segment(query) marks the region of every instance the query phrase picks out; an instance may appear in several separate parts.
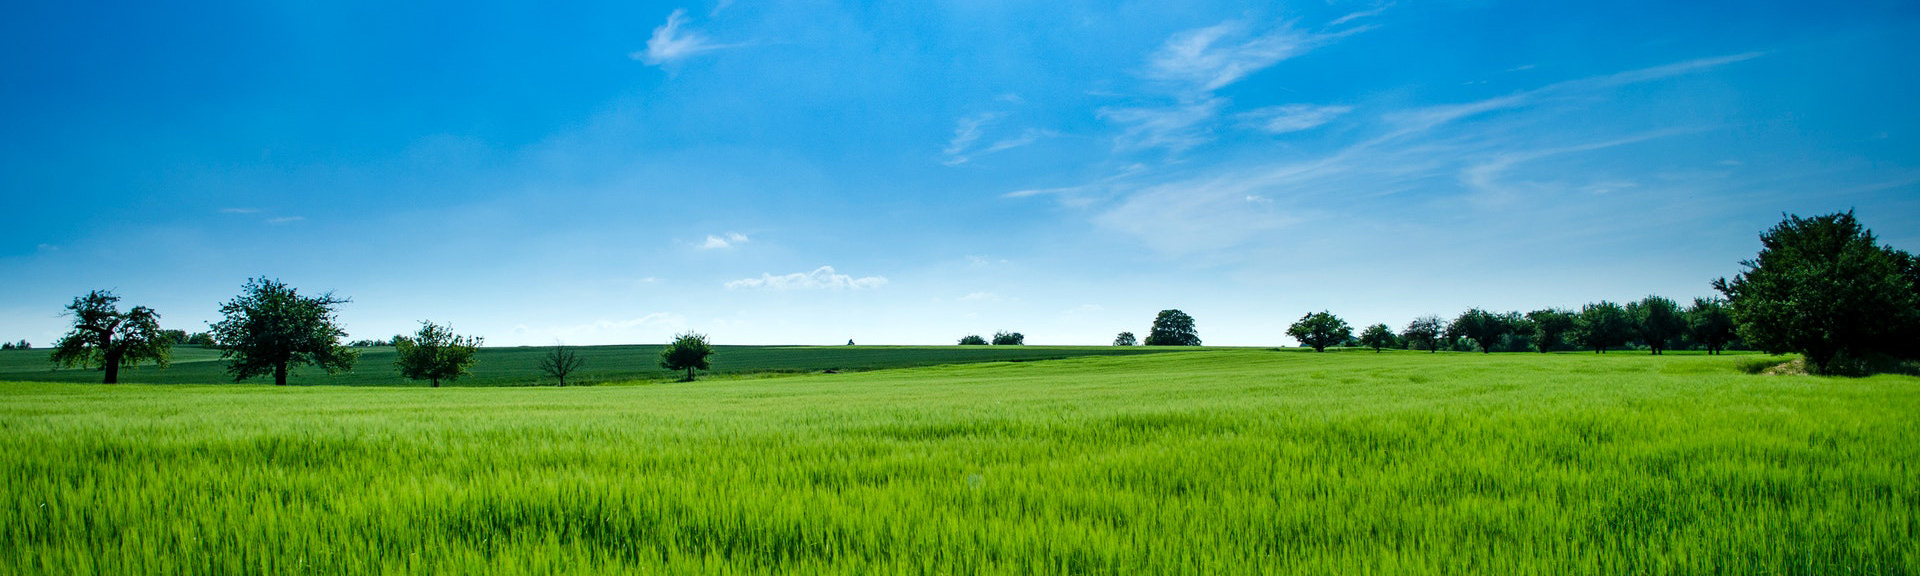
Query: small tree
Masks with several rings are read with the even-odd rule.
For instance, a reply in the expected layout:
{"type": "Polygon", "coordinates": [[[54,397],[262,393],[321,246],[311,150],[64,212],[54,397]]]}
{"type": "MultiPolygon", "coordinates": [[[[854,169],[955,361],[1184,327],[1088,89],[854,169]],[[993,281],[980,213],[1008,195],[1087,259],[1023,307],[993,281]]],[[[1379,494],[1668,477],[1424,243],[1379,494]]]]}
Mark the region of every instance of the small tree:
{"type": "Polygon", "coordinates": [[[1554,308],[1532,311],[1525,315],[1532,328],[1531,336],[1535,347],[1543,353],[1561,345],[1565,337],[1575,327],[1575,316],[1573,312],[1554,308]]]}
{"type": "Polygon", "coordinates": [[[958,341],[958,345],[965,346],[983,346],[988,345],[988,341],[984,338],[978,335],[969,335],[962,338],[958,341]]]}
{"type": "Polygon", "coordinates": [[[1426,349],[1431,353],[1436,352],[1440,346],[1443,335],[1448,331],[1449,327],[1446,321],[1434,314],[1417,318],[1408,324],[1403,333],[1403,337],[1414,349],[1426,349]]]}
{"type": "Polygon", "coordinates": [[[1345,321],[1325,311],[1317,313],[1308,313],[1289,327],[1286,333],[1304,345],[1312,347],[1317,352],[1324,352],[1326,347],[1338,345],[1352,337],[1352,329],[1345,321]]]}
{"type": "Polygon", "coordinates": [[[1201,346],[1201,340],[1198,336],[1193,318],[1180,310],[1170,309],[1161,311],[1156,317],[1144,344],[1148,346],[1201,346]]]}
{"type": "Polygon", "coordinates": [[[1762,249],[1754,260],[1740,262],[1747,269],[1730,280],[1723,278],[1713,281],[1713,287],[1725,295],[1739,335],[1746,344],[1771,353],[1797,352],[1803,354],[1815,373],[1833,373],[1839,359],[1859,359],[1876,353],[1906,358],[1920,357],[1920,348],[1912,344],[1920,339],[1920,267],[1912,255],[1877,243],[1875,237],[1848,212],[1808,218],[1791,216],[1761,235],[1762,249]]]}
{"type": "Polygon", "coordinates": [[[1686,310],[1685,315],[1688,325],[1688,334],[1695,340],[1706,346],[1710,355],[1720,354],[1735,335],[1735,323],[1728,311],[1724,300],[1716,298],[1695,298],[1693,305],[1686,310]]]}
{"type": "Polygon", "coordinates": [[[1133,346],[1137,345],[1137,341],[1133,333],[1123,331],[1118,334],[1113,342],[1113,346],[1133,346]]]}
{"type": "Polygon", "coordinates": [[[564,387],[567,376],[581,367],[582,361],[575,352],[569,350],[563,345],[557,345],[541,361],[540,368],[546,375],[556,378],[560,386],[564,387]]]}
{"type": "Polygon", "coordinates": [[[681,381],[690,382],[695,380],[694,369],[706,370],[710,368],[708,358],[714,351],[705,335],[690,332],[676,335],[675,340],[662,351],[660,365],[669,370],[686,370],[686,378],[681,381]]]}
{"type": "Polygon", "coordinates": [[[334,307],[351,301],[326,293],[312,297],[302,297],[292,288],[276,280],[257,278],[250,280],[243,288],[243,293],[222,306],[223,320],[211,326],[215,342],[223,351],[222,359],[229,359],[228,371],[237,382],[251,377],[272,374],[276,385],[286,385],[292,366],[312,364],[331,374],[350,370],[358,355],[338,342],[347,333],[336,324],[334,307]]]}
{"type": "Polygon", "coordinates": [[[1586,305],[1576,318],[1576,336],[1585,348],[1593,349],[1598,353],[1604,353],[1607,348],[1623,345],[1633,337],[1633,321],[1627,311],[1619,305],[1608,301],[1586,305]]]}
{"type": "Polygon", "coordinates": [[[1447,335],[1451,337],[1464,337],[1476,343],[1483,353],[1490,353],[1492,347],[1500,342],[1503,336],[1514,333],[1516,329],[1517,314],[1498,314],[1475,308],[1462,314],[1450,325],[1447,335]]]}
{"type": "Polygon", "coordinates": [[[1672,300],[1655,295],[1650,295],[1641,301],[1627,304],[1627,310],[1633,321],[1634,335],[1647,344],[1652,354],[1659,355],[1668,347],[1670,342],[1684,333],[1686,328],[1686,321],[1677,304],[1672,300]]]}
{"type": "Polygon", "coordinates": [[[1377,324],[1367,327],[1360,336],[1360,340],[1363,345],[1373,348],[1378,353],[1384,348],[1394,347],[1397,343],[1397,339],[1392,330],[1386,324],[1377,324]]]}
{"type": "Polygon", "coordinates": [[[451,382],[468,373],[468,369],[475,361],[475,356],[482,341],[481,337],[460,336],[453,333],[450,325],[442,326],[424,320],[420,329],[413,335],[395,343],[397,358],[396,362],[402,375],[413,380],[429,380],[432,387],[438,387],[442,379],[451,382]]]}
{"type": "Polygon", "coordinates": [[[998,331],[993,337],[991,344],[996,346],[1005,345],[1011,345],[1013,346],[1024,345],[1024,335],[1017,332],[998,331]]]}
{"type": "MultiPolygon", "coordinates": [[[[78,297],[66,307],[74,322],[72,329],[56,344],[50,360],[62,366],[98,367],[104,371],[104,383],[117,383],[120,367],[136,367],[139,362],[150,360],[163,368],[169,365],[172,342],[158,326],[159,314],[144,306],[137,306],[124,313],[117,311],[118,296],[109,291],[94,290],[84,297],[78,297]]],[[[26,341],[22,340],[14,348],[29,349],[26,341]]]]}

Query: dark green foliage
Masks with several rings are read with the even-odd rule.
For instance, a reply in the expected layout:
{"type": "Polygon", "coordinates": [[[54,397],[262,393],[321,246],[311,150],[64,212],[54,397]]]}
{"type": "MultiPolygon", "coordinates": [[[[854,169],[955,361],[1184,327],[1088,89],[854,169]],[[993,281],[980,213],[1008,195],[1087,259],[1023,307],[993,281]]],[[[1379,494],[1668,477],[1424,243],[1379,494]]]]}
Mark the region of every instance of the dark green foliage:
{"type": "Polygon", "coordinates": [[[1447,336],[1451,338],[1463,337],[1475,343],[1483,353],[1488,353],[1501,342],[1503,337],[1515,333],[1520,322],[1520,316],[1516,313],[1499,314],[1475,308],[1462,314],[1452,322],[1447,331],[1447,336]]]}
{"type": "Polygon", "coordinates": [[[1201,339],[1197,334],[1194,318],[1175,308],[1159,312],[1144,343],[1148,346],[1201,346],[1201,339]]]}
{"type": "Polygon", "coordinates": [[[429,380],[432,387],[438,387],[442,380],[453,381],[469,373],[468,369],[474,362],[477,349],[483,341],[480,337],[460,336],[453,333],[450,325],[442,326],[424,320],[420,329],[412,336],[394,342],[397,355],[396,365],[403,376],[415,380],[429,380]]]}
{"type": "Polygon", "coordinates": [[[1693,305],[1685,311],[1689,336],[1695,341],[1706,347],[1709,354],[1720,354],[1735,335],[1735,323],[1726,306],[1725,300],[1714,298],[1696,298],[1693,305]]]}
{"type": "Polygon", "coordinates": [[[1575,327],[1575,314],[1570,311],[1553,308],[1531,311],[1525,316],[1531,328],[1532,343],[1540,352],[1544,353],[1560,346],[1565,338],[1575,327]]]}
{"type": "Polygon", "coordinates": [[[1741,262],[1747,270],[1730,279],[1716,279],[1712,285],[1726,296],[1739,336],[1748,345],[1772,353],[1796,352],[1804,355],[1813,373],[1835,373],[1841,362],[1852,363],[1874,355],[1910,358],[1920,357],[1920,350],[1913,343],[1920,340],[1920,272],[1912,254],[1877,244],[1874,236],[1848,212],[1806,218],[1791,216],[1760,236],[1763,247],[1755,259],[1741,262]]]}
{"type": "Polygon", "coordinates": [[[986,339],[978,335],[969,335],[962,338],[958,341],[958,345],[965,346],[984,346],[989,344],[986,339]]]}
{"type": "Polygon", "coordinates": [[[1024,345],[1024,335],[1018,332],[999,331],[992,338],[991,344],[996,346],[1009,345],[1015,346],[1024,345]]]}
{"type": "Polygon", "coordinates": [[[1396,347],[1397,339],[1391,328],[1384,324],[1375,324],[1365,329],[1359,339],[1361,344],[1375,349],[1377,353],[1384,348],[1396,347]]]}
{"type": "Polygon", "coordinates": [[[1402,337],[1412,349],[1427,349],[1430,353],[1435,352],[1441,347],[1443,335],[1448,332],[1449,327],[1445,320],[1437,316],[1430,315],[1417,318],[1410,323],[1403,332],[1402,337]]]}
{"type": "Polygon", "coordinates": [[[1606,349],[1623,345],[1634,336],[1634,323],[1631,316],[1626,309],[1617,304],[1607,301],[1597,303],[1585,306],[1576,318],[1575,336],[1584,348],[1592,349],[1599,353],[1604,353],[1606,349]]]}
{"type": "Polygon", "coordinates": [[[1317,352],[1324,352],[1325,348],[1337,345],[1352,337],[1352,329],[1345,321],[1325,311],[1306,314],[1287,329],[1286,333],[1306,346],[1311,347],[1317,352]]]}
{"type": "MultiPolygon", "coordinates": [[[[169,366],[173,341],[158,326],[159,314],[144,306],[136,306],[124,314],[117,310],[118,297],[110,291],[95,290],[82,297],[77,297],[66,308],[74,323],[72,328],[56,345],[50,359],[56,364],[67,367],[99,367],[104,373],[104,383],[117,383],[120,367],[136,367],[141,361],[152,361],[162,368],[169,366]]],[[[24,349],[30,348],[23,339],[15,348],[24,349]]]]}
{"type": "Polygon", "coordinates": [[[1626,308],[1633,321],[1635,337],[1647,345],[1652,354],[1658,355],[1670,347],[1670,343],[1684,334],[1686,330],[1686,320],[1679,307],[1673,300],[1655,295],[1650,295],[1641,301],[1628,304],[1626,308]]]}
{"type": "Polygon", "coordinates": [[[256,277],[243,286],[243,293],[221,307],[224,320],[210,326],[215,342],[229,361],[228,372],[236,382],[252,377],[272,374],[276,385],[286,385],[292,366],[313,364],[331,374],[351,370],[358,355],[338,342],[347,333],[336,324],[333,307],[350,301],[327,293],[312,297],[303,297],[282,282],[256,277]]]}
{"type": "Polygon", "coordinates": [[[689,332],[677,336],[660,354],[660,367],[670,370],[686,370],[685,381],[690,382],[695,378],[694,369],[706,370],[711,368],[707,357],[713,353],[713,349],[705,335],[689,332]]]}
{"type": "Polygon", "coordinates": [[[1113,342],[1113,346],[1134,346],[1138,344],[1135,336],[1132,332],[1125,332],[1123,331],[1118,334],[1113,342]]]}
{"type": "Polygon", "coordinates": [[[564,387],[566,383],[566,377],[579,369],[583,364],[577,353],[562,345],[555,348],[541,359],[540,368],[544,374],[558,380],[558,385],[564,387]]]}
{"type": "Polygon", "coordinates": [[[33,348],[27,340],[23,339],[17,342],[10,342],[0,343],[0,350],[29,350],[33,348]]]}

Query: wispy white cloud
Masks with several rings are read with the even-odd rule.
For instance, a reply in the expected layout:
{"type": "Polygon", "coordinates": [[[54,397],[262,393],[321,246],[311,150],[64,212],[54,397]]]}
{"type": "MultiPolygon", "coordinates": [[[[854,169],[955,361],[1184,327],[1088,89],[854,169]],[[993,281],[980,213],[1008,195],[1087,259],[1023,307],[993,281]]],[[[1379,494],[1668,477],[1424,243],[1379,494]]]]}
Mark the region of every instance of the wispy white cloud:
{"type": "Polygon", "coordinates": [[[1055,131],[1029,127],[1016,136],[1000,139],[983,148],[976,148],[975,144],[982,140],[989,128],[1006,114],[997,112],[986,112],[957,118],[953,135],[942,152],[945,157],[943,164],[950,166],[965,164],[979,157],[1032,144],[1044,138],[1056,136],[1055,131]]]}
{"type": "Polygon", "coordinates": [[[1328,26],[1339,26],[1352,21],[1378,16],[1394,6],[1394,3],[1387,3],[1387,4],[1368,10],[1353,12],[1329,22],[1328,26]]]}
{"type": "Polygon", "coordinates": [[[730,232],[723,235],[708,235],[703,243],[699,244],[698,247],[704,249],[724,249],[733,247],[750,242],[750,238],[743,234],[730,232]]]}
{"type": "Polygon", "coordinates": [[[222,214],[251,214],[258,213],[262,210],[255,208],[221,208],[218,212],[222,214]]]}
{"type": "Polygon", "coordinates": [[[856,277],[839,273],[831,266],[823,266],[810,272],[781,275],[777,276],[766,272],[760,278],[748,278],[726,282],[725,287],[730,289],[809,290],[840,290],[877,288],[887,283],[887,279],[879,276],[856,277]]]}
{"type": "Polygon", "coordinates": [[[1326,105],[1293,104],[1260,108],[1239,114],[1239,118],[1256,129],[1270,133],[1278,134],[1302,131],[1318,127],[1353,110],[1348,106],[1326,105]]]}
{"type": "Polygon", "coordinates": [[[287,217],[279,217],[266,219],[265,222],[269,224],[284,224],[302,221],[306,219],[302,216],[289,216],[287,217]]]}
{"type": "Polygon", "coordinates": [[[1285,26],[1257,34],[1251,33],[1243,22],[1228,21],[1213,26],[1180,32],[1168,39],[1159,50],[1149,56],[1145,77],[1178,85],[1180,89],[1208,93],[1234,83],[1252,73],[1304,52],[1322,40],[1318,36],[1285,26]]]}
{"type": "Polygon", "coordinates": [[[1201,100],[1165,107],[1104,108],[1097,112],[1100,117],[1122,126],[1122,133],[1115,138],[1115,150],[1124,151],[1163,148],[1175,152],[1187,150],[1211,140],[1210,122],[1216,118],[1227,102],[1219,97],[1201,100]]]}
{"type": "Polygon", "coordinates": [[[706,52],[742,46],[744,44],[717,44],[689,27],[685,9],[676,9],[668,17],[665,23],[654,29],[645,50],[631,53],[629,57],[649,65],[664,66],[706,52]]]}

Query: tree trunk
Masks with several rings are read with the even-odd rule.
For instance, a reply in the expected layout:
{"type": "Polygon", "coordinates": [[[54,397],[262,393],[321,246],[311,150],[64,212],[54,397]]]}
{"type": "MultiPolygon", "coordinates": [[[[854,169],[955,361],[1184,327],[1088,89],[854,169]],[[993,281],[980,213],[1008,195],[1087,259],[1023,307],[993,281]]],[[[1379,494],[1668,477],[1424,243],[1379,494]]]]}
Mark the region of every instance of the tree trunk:
{"type": "Polygon", "coordinates": [[[118,382],[118,374],[120,366],[120,358],[115,354],[109,354],[103,366],[104,372],[104,383],[109,384],[113,384],[118,382]]]}
{"type": "Polygon", "coordinates": [[[286,362],[276,363],[274,374],[276,386],[287,386],[288,367],[286,362]]]}
{"type": "Polygon", "coordinates": [[[694,381],[694,375],[693,368],[689,367],[687,370],[686,382],[690,382],[694,381]]]}
{"type": "Polygon", "coordinates": [[[439,387],[437,378],[430,378],[431,387],[435,388],[439,387]]]}

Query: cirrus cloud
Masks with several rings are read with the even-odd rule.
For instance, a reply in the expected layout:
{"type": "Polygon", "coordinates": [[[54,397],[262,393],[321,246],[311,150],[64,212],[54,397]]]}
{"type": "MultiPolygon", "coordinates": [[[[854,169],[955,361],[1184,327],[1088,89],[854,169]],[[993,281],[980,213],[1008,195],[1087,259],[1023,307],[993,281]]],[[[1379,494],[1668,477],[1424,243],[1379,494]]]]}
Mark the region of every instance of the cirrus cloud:
{"type": "Polygon", "coordinates": [[[779,275],[764,273],[758,278],[748,278],[726,282],[725,287],[729,289],[807,290],[851,290],[877,288],[887,283],[887,278],[876,276],[856,277],[839,273],[831,266],[823,266],[810,272],[779,275]]]}

